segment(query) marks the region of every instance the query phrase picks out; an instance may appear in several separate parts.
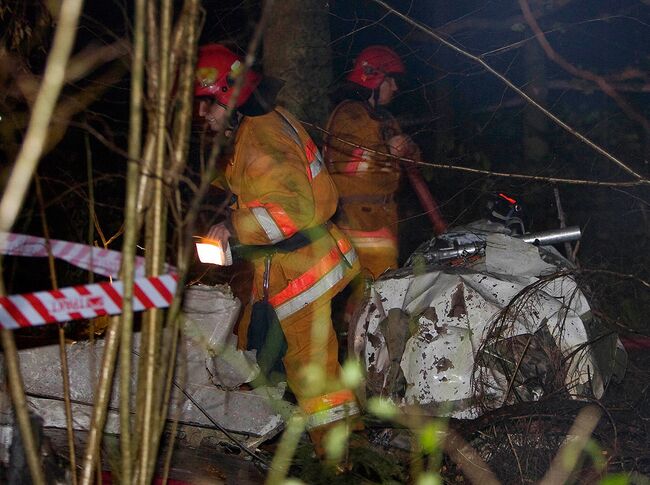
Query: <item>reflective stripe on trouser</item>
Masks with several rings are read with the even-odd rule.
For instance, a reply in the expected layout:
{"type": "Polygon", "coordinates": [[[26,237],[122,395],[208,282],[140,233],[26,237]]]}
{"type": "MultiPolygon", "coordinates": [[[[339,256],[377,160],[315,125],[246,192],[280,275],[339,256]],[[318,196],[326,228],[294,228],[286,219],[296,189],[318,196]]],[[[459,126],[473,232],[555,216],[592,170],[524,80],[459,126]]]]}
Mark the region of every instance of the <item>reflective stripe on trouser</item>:
{"type": "Polygon", "coordinates": [[[280,321],[284,320],[313,302],[326,293],[344,278],[349,265],[353,265],[357,258],[356,252],[345,239],[337,241],[338,248],[333,248],[318,261],[314,266],[297,278],[293,280],[280,292],[272,296],[269,301],[273,306],[280,321]],[[343,254],[348,263],[342,260],[341,253],[343,254]]]}
{"type": "Polygon", "coordinates": [[[338,344],[331,320],[331,299],[327,297],[318,301],[281,323],[288,345],[287,353],[283,359],[289,386],[295,395],[302,410],[308,415],[307,427],[317,455],[322,458],[325,454],[323,440],[330,426],[351,416],[358,415],[359,411],[352,393],[345,390],[343,395],[336,391],[327,392],[335,387],[340,374],[340,367],[338,361],[338,344]],[[314,376],[308,375],[314,368],[308,364],[322,365],[321,371],[315,371],[323,377],[315,382],[314,376]],[[318,386],[315,390],[314,383],[318,386]]]}
{"type": "Polygon", "coordinates": [[[358,249],[367,247],[374,248],[397,248],[397,240],[396,235],[391,232],[388,228],[383,228],[373,231],[363,231],[346,228],[340,228],[350,239],[354,247],[358,249]]]}
{"type": "Polygon", "coordinates": [[[359,414],[359,409],[357,405],[355,395],[349,390],[345,389],[336,391],[312,398],[300,401],[300,405],[303,410],[308,416],[307,429],[311,429],[327,425],[359,414]]]}
{"type": "Polygon", "coordinates": [[[356,310],[363,300],[365,284],[364,279],[376,279],[387,270],[398,269],[398,246],[396,236],[386,228],[375,231],[361,231],[341,228],[347,234],[356,250],[362,273],[351,284],[352,290],[347,299],[344,311],[343,319],[346,324],[350,323],[356,310]]]}

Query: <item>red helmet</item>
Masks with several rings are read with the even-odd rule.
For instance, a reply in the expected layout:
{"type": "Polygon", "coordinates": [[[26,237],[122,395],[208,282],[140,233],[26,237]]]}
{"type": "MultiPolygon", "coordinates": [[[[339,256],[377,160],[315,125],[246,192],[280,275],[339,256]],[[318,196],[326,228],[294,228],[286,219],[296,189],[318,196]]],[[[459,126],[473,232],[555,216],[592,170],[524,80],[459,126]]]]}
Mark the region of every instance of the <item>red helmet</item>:
{"type": "Polygon", "coordinates": [[[379,87],[387,75],[393,74],[404,73],[405,71],[404,65],[398,55],[391,49],[387,47],[378,45],[365,48],[358,56],[355,61],[354,66],[347,78],[348,80],[370,89],[375,89],[379,87]]]}
{"type": "MultiPolygon", "coordinates": [[[[241,74],[244,67],[244,59],[220,44],[209,44],[199,48],[195,82],[195,96],[205,96],[213,98],[222,105],[227,105],[230,99],[237,76],[241,74]]],[[[243,105],[261,81],[262,76],[250,69],[246,71],[244,83],[239,93],[236,103],[236,107],[243,105]]]]}

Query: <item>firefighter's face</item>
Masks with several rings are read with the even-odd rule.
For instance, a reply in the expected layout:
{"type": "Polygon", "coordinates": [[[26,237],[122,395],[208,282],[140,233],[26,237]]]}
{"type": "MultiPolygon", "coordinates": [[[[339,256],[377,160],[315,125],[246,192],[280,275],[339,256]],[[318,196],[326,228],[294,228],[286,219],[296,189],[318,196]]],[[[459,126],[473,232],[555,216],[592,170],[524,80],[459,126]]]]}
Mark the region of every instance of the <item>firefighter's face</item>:
{"type": "Polygon", "coordinates": [[[208,127],[212,132],[219,133],[224,131],[227,123],[226,108],[210,99],[201,99],[199,103],[199,116],[205,120],[208,127]]]}
{"type": "Polygon", "coordinates": [[[398,90],[397,84],[394,78],[390,76],[386,76],[383,81],[379,87],[379,92],[377,100],[377,104],[381,106],[389,104],[393,99],[394,95],[398,90]]]}

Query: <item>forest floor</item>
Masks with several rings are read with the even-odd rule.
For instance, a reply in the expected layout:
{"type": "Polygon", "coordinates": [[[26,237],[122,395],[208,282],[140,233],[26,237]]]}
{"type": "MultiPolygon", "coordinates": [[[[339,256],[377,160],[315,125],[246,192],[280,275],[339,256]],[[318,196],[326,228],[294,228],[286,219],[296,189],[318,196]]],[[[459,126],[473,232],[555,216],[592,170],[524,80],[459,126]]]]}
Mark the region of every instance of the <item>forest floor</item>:
{"type": "MultiPolygon", "coordinates": [[[[538,402],[520,404],[499,409],[471,421],[450,420],[448,425],[457,431],[477,450],[502,484],[534,483],[541,479],[563,443],[579,411],[589,403],[551,397],[538,402]]],[[[605,396],[595,404],[602,410],[602,416],[577,472],[573,476],[573,483],[597,483],[608,474],[623,473],[631,477],[630,483],[650,484],[650,400],[647,393],[650,388],[650,352],[646,349],[630,349],[627,370],[623,382],[610,384],[605,396]]],[[[307,439],[301,440],[289,475],[308,484],[385,483],[412,483],[413,457],[407,450],[382,446],[378,437],[393,434],[404,433],[404,430],[382,429],[376,422],[369,425],[361,445],[353,447],[349,457],[351,467],[347,473],[340,473],[316,460],[307,439]]],[[[257,465],[221,435],[205,430],[198,432],[199,439],[186,436],[194,428],[180,429],[169,470],[170,485],[193,484],[262,484],[265,479],[264,467],[257,465]]],[[[112,478],[111,470],[119,470],[118,439],[114,436],[106,436],[103,445],[101,482],[107,484],[119,482],[112,478]]],[[[440,465],[432,464],[434,470],[439,470],[444,483],[467,483],[461,468],[444,455],[440,465]]],[[[45,433],[61,462],[67,461],[67,446],[65,430],[46,428],[45,433]]],[[[278,439],[261,445],[260,453],[271,461],[278,444],[278,439]]],[[[76,453],[81,456],[85,443],[84,433],[76,433],[76,453]]],[[[161,460],[154,483],[160,483],[164,468],[161,460]]]]}

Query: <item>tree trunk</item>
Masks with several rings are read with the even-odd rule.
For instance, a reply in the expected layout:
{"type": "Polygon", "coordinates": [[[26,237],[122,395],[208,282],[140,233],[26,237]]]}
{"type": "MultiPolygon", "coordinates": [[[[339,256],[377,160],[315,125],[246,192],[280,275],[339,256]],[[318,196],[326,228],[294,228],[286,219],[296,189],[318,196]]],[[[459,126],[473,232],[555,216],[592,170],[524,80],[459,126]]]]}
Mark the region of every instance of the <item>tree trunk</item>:
{"type": "MultiPolygon", "coordinates": [[[[282,79],[286,83],[279,96],[279,104],[287,108],[301,120],[324,126],[329,112],[328,88],[332,80],[329,20],[329,6],[325,0],[285,0],[275,3],[270,20],[264,35],[264,74],[282,79]]],[[[312,136],[319,138],[319,133],[311,130],[312,136]]]]}

